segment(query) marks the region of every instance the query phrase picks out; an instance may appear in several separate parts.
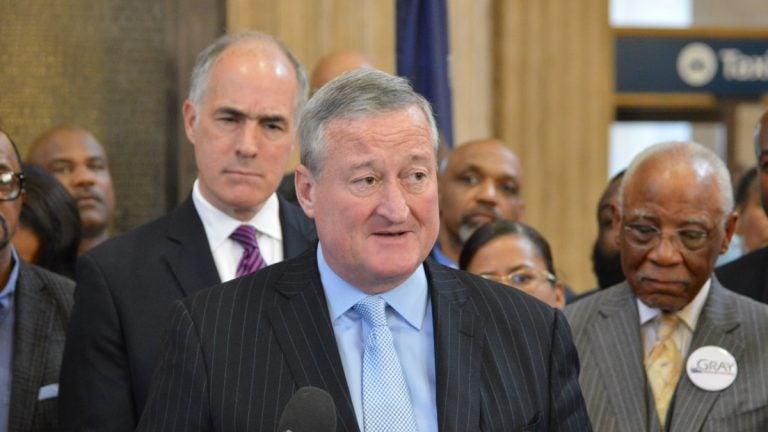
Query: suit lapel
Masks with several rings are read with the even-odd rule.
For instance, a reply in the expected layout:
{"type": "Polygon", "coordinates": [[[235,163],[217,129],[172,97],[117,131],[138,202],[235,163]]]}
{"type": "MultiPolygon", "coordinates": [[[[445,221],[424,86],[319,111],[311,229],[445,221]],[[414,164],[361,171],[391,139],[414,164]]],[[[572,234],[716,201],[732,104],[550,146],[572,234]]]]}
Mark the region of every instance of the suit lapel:
{"type": "Polygon", "coordinates": [[[435,338],[437,414],[440,431],[476,430],[479,426],[480,404],[481,397],[479,387],[482,359],[484,324],[482,319],[466,306],[469,300],[469,288],[460,282],[455,275],[428,258],[426,266],[431,292],[435,338]]]}
{"type": "Polygon", "coordinates": [[[635,299],[628,284],[624,282],[621,286],[613,289],[600,306],[598,316],[591,324],[588,333],[593,340],[594,349],[592,354],[595,358],[601,378],[604,381],[608,399],[613,406],[621,431],[658,430],[658,421],[652,423],[653,429],[648,428],[649,416],[645,414],[649,412],[646,394],[646,381],[642,357],[643,350],[640,339],[639,318],[635,299]]]}
{"type": "Polygon", "coordinates": [[[55,305],[52,299],[42,292],[45,288],[37,277],[32,273],[27,271],[25,264],[21,265],[15,293],[14,312],[15,316],[10,415],[9,422],[10,429],[21,430],[31,430],[40,389],[45,371],[46,352],[45,348],[48,342],[48,329],[54,314],[55,305]],[[27,424],[18,424],[22,422],[27,424]]]}
{"type": "Polygon", "coordinates": [[[312,386],[324,389],[331,395],[336,403],[339,419],[339,430],[358,431],[357,422],[333,331],[316,261],[316,249],[312,249],[291,263],[277,283],[275,289],[286,298],[268,313],[278,343],[282,349],[298,386],[312,386]]]}
{"type": "MultiPolygon", "coordinates": [[[[690,346],[689,355],[700,347],[711,345],[722,347],[728,351],[738,360],[741,356],[744,346],[734,331],[741,323],[734,303],[728,299],[723,288],[713,275],[710,293],[699,318],[690,346]]],[[[701,429],[712,406],[720,396],[721,392],[711,392],[700,389],[691,382],[686,373],[684,363],[684,369],[675,395],[671,430],[678,431],[697,431],[701,429]]]]}
{"type": "Polygon", "coordinates": [[[184,296],[190,295],[201,289],[214,285],[220,282],[218,274],[202,222],[194,206],[191,195],[174,213],[170,221],[166,239],[173,245],[162,258],[167,264],[177,279],[179,288],[184,296]]]}

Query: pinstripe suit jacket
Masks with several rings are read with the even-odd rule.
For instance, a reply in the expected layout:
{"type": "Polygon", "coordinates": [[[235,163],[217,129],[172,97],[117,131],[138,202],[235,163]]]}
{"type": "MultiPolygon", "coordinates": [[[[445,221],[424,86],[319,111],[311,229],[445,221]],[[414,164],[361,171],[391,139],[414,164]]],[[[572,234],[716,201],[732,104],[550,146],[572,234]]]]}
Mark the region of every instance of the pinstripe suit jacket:
{"type": "MultiPolygon", "coordinates": [[[[163,326],[174,301],[220,282],[203,225],[190,197],[170,214],[109,240],[78,259],[75,301],[62,367],[60,409],[62,431],[102,431],[107,432],[134,431],[147,397],[152,373],[161,348],[163,326]]],[[[285,257],[297,256],[316,242],[314,225],[299,208],[280,200],[280,215],[285,257]]]]}
{"type": "MultiPolygon", "coordinates": [[[[259,272],[204,291],[176,304],[159,368],[155,372],[150,396],[138,431],[274,431],[284,406],[298,387],[313,386],[327,390],[337,403],[337,431],[358,431],[357,425],[317,268],[315,249],[298,258],[273,265],[259,272]]],[[[578,361],[563,314],[518,291],[427,261],[426,270],[430,286],[435,327],[437,413],[440,431],[591,431],[578,384],[578,361]]]]}
{"type": "Polygon", "coordinates": [[[20,271],[14,298],[15,318],[12,367],[11,397],[8,432],[56,431],[58,426],[57,401],[55,394],[40,401],[39,394],[42,387],[58,383],[60,366],[68,321],[73,301],[74,282],[36,266],[21,262],[20,271]]]}
{"type": "MultiPolygon", "coordinates": [[[[768,342],[765,337],[765,331],[768,327],[768,307],[725,289],[713,275],[711,289],[702,311],[690,345],[689,353],[702,346],[713,345],[723,347],[735,357],[738,365],[738,376],[731,386],[721,392],[709,392],[697,388],[683,372],[673,399],[670,430],[676,432],[699,431],[768,431],[768,342]]],[[[624,282],[611,288],[594,294],[566,308],[566,315],[572,327],[574,339],[582,364],[581,384],[595,431],[629,432],[661,430],[659,421],[645,375],[638,312],[634,294],[628,283],[624,282]]]]}

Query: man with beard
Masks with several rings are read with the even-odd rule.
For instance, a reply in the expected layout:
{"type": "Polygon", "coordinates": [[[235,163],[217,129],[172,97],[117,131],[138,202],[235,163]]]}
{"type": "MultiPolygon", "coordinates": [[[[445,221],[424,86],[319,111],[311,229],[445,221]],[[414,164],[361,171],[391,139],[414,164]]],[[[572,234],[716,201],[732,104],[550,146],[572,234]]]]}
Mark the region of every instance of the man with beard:
{"type": "Polygon", "coordinates": [[[592,256],[593,270],[598,282],[598,289],[603,289],[621,282],[625,279],[621,266],[618,244],[619,225],[614,217],[614,213],[618,212],[618,193],[620,184],[624,174],[623,170],[611,178],[599,201],[597,209],[598,235],[593,247],[592,256]]]}
{"type": "Polygon", "coordinates": [[[7,134],[0,130],[0,431],[58,431],[57,409],[59,373],[67,324],[73,301],[74,282],[38,267],[21,261],[10,241],[18,225],[24,193],[20,159],[16,147],[7,134]]]}
{"type": "Polygon", "coordinates": [[[627,432],[644,431],[768,431],[768,361],[768,346],[765,342],[765,330],[768,326],[768,307],[725,289],[713,273],[717,257],[727,250],[736,223],[730,177],[724,162],[709,149],[692,142],[671,142],[656,145],[644,150],[632,161],[623,178],[619,194],[619,212],[615,214],[619,228],[619,244],[622,267],[627,280],[566,307],[566,315],[571,326],[582,366],[580,382],[595,431],[627,432]]]}
{"type": "Polygon", "coordinates": [[[65,187],[75,200],[79,210],[82,226],[82,237],[79,249],[79,255],[109,239],[109,229],[115,212],[115,196],[106,153],[103,147],[92,133],[81,127],[69,125],[62,125],[45,132],[33,142],[27,157],[27,162],[41,166],[55,176],[65,187]]]}
{"type": "Polygon", "coordinates": [[[524,203],[520,195],[523,179],[521,164],[515,153],[500,141],[495,139],[483,139],[468,142],[456,148],[449,156],[439,175],[440,219],[440,230],[437,243],[433,249],[432,256],[440,263],[456,268],[459,255],[464,243],[479,226],[499,219],[520,220],[524,210],[524,203]]]}

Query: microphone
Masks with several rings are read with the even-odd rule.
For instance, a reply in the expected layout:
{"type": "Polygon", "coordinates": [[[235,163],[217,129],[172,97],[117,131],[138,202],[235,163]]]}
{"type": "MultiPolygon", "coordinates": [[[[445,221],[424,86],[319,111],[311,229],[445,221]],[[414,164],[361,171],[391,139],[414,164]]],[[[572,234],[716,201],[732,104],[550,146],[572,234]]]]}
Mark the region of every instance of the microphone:
{"type": "Polygon", "coordinates": [[[299,388],[297,392],[291,397],[283,411],[278,424],[278,432],[336,432],[336,407],[333,399],[327,391],[314,387],[308,386],[299,388]]]}

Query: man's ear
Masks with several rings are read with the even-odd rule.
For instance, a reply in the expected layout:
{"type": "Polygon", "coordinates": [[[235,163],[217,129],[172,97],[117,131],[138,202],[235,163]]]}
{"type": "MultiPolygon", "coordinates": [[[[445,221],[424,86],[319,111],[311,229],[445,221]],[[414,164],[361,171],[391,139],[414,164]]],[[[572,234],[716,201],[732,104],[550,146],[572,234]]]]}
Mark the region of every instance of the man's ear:
{"type": "Polygon", "coordinates": [[[720,254],[724,253],[729,249],[730,242],[735,232],[738,219],[738,214],[736,211],[732,211],[731,213],[726,216],[725,227],[725,233],[721,247],[720,254]]]}
{"type": "Polygon", "coordinates": [[[296,195],[299,203],[305,213],[309,218],[314,219],[315,189],[315,180],[308,168],[306,166],[299,164],[295,170],[295,185],[296,195]]]}
{"type": "Polygon", "coordinates": [[[194,135],[195,137],[195,124],[197,120],[197,110],[194,104],[188,99],[183,103],[182,110],[183,119],[185,130],[188,140],[194,144],[195,140],[194,135]]]}

